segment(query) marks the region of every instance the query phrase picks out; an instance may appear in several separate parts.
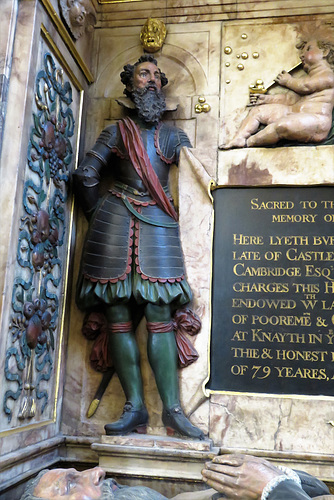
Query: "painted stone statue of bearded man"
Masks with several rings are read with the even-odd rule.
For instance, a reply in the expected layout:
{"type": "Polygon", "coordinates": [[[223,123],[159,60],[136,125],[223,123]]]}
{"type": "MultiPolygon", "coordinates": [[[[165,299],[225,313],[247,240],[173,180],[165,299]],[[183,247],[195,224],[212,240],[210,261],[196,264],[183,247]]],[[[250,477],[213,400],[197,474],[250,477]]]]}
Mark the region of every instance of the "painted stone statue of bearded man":
{"type": "Polygon", "coordinates": [[[77,196],[91,223],[84,247],[76,304],[85,311],[103,304],[108,323],[110,354],[127,399],[121,419],[105,426],[107,435],[116,435],[134,431],[146,432],[148,416],[143,397],[143,387],[139,361],[139,352],[135,336],[134,313],[141,309],[147,320],[148,340],[148,358],[154,373],[159,393],[163,403],[162,421],[169,431],[193,438],[203,439],[203,433],[188,421],[180,406],[177,367],[177,350],[173,328],[172,314],[191,300],[191,289],[186,281],[176,212],[168,188],[168,177],[170,165],[178,162],[180,151],[183,146],[192,147],[184,131],[159,121],[166,108],[165,99],[161,90],[169,81],[157,66],[157,62],[151,55],[144,55],[133,65],[126,65],[120,77],[126,88],[124,92],[134,104],[133,116],[125,118],[103,130],[95,145],[87,154],[83,162],[74,174],[77,196]],[[100,179],[104,172],[111,172],[114,180],[106,195],[101,198],[99,194],[100,179]]]}

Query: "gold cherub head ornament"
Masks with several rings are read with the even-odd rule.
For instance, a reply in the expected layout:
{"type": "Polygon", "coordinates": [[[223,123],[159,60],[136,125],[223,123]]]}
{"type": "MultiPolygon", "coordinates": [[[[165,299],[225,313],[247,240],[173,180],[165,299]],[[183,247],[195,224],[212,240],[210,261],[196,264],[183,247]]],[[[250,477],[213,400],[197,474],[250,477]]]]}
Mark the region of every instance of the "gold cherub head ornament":
{"type": "Polygon", "coordinates": [[[142,45],[145,51],[150,53],[154,53],[161,49],[162,46],[166,37],[167,30],[165,24],[161,21],[157,19],[153,18],[148,18],[141,30],[140,39],[142,45]]]}

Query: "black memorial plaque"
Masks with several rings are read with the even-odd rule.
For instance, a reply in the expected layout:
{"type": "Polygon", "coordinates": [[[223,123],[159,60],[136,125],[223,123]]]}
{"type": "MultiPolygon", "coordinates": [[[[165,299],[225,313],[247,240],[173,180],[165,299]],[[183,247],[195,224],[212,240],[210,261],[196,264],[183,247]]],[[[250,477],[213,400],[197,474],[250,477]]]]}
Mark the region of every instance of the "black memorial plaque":
{"type": "Polygon", "coordinates": [[[213,257],[212,305],[212,322],[210,360],[210,378],[207,388],[212,391],[225,391],[278,394],[317,395],[334,395],[334,188],[328,187],[294,188],[276,188],[220,188],[213,191],[215,214],[213,257]]]}

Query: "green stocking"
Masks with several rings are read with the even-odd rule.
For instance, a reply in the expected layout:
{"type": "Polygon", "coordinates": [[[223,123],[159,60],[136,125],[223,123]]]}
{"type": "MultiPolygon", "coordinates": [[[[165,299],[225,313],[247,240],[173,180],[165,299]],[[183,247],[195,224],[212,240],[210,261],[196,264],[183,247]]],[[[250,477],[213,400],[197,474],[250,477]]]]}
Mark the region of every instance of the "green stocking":
{"type": "MultiPolygon", "coordinates": [[[[113,332],[109,334],[109,347],[113,362],[127,400],[131,402],[134,409],[139,409],[144,406],[142,377],[141,376],[139,351],[134,333],[131,330],[130,332],[122,333],[113,332]]],[[[123,323],[131,321],[130,308],[126,305],[119,305],[109,307],[106,312],[108,323],[111,324],[123,323]]]]}
{"type": "MultiPolygon", "coordinates": [[[[170,408],[174,405],[179,403],[179,387],[177,367],[177,348],[175,338],[174,331],[162,333],[149,333],[147,348],[149,361],[155,376],[156,382],[160,396],[165,407],[170,408]]],[[[145,315],[148,322],[162,322],[167,323],[171,321],[170,309],[169,306],[158,306],[151,304],[147,304],[145,311],[145,315]]]]}

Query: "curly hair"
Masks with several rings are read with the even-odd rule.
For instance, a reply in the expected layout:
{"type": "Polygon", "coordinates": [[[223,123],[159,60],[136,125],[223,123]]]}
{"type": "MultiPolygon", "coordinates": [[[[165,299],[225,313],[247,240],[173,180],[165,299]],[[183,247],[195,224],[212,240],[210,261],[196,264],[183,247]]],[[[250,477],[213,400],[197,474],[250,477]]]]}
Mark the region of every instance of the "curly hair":
{"type": "Polygon", "coordinates": [[[296,28],[298,35],[298,42],[296,46],[297,50],[303,49],[307,42],[312,39],[317,41],[318,47],[322,50],[326,50],[329,52],[325,58],[333,70],[334,68],[334,33],[333,26],[329,24],[324,24],[320,22],[315,23],[304,23],[300,25],[296,28]]]}
{"type": "MultiPolygon", "coordinates": [[[[152,63],[158,67],[157,60],[153,56],[148,54],[143,54],[134,65],[128,64],[124,66],[124,71],[122,71],[120,75],[122,83],[126,86],[131,86],[133,82],[133,78],[135,67],[142,63],[147,62],[152,63]]],[[[159,69],[161,77],[161,87],[164,87],[168,82],[166,75],[159,69]]],[[[124,93],[127,97],[131,97],[131,92],[125,87],[124,93]]]]}

